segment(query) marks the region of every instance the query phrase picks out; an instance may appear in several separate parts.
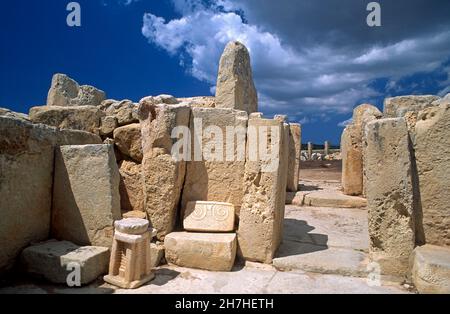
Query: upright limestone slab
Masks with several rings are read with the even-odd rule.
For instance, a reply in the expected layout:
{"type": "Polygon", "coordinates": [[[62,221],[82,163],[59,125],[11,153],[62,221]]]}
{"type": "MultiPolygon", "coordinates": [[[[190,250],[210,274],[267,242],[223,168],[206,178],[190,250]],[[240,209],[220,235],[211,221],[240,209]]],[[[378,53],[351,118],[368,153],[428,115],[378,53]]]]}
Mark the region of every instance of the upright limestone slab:
{"type": "Polygon", "coordinates": [[[298,190],[299,178],[300,163],[301,153],[301,124],[290,123],[289,149],[288,174],[287,186],[287,190],[291,192],[295,192],[298,190]]]}
{"type": "Polygon", "coordinates": [[[349,195],[359,195],[364,194],[364,147],[363,143],[365,140],[364,130],[367,123],[373,120],[381,118],[382,114],[377,108],[369,104],[362,104],[354,109],[353,114],[353,120],[351,124],[347,126],[342,135],[341,140],[342,168],[342,185],[344,194],[349,195]]]}
{"type": "Polygon", "coordinates": [[[54,147],[58,145],[96,143],[101,143],[101,139],[96,135],[86,132],[67,130],[60,130],[43,125],[34,125],[21,119],[0,116],[0,246],[0,273],[10,269],[21,250],[31,243],[47,240],[50,231],[54,154],[54,147]]]}
{"type": "Polygon", "coordinates": [[[173,230],[175,223],[178,206],[181,196],[186,170],[186,161],[180,156],[172,156],[172,148],[178,141],[177,137],[172,138],[172,133],[176,127],[182,132],[188,130],[190,115],[190,107],[182,105],[155,104],[154,100],[150,97],[141,101],[139,111],[141,123],[143,157],[142,168],[144,195],[144,206],[150,220],[152,227],[158,231],[157,235],[158,239],[162,239],[173,230]]]}
{"type": "Polygon", "coordinates": [[[281,242],[282,238],[287,175],[288,151],[288,136],[289,128],[281,121],[255,118],[249,120],[247,152],[247,159],[244,178],[244,197],[241,209],[238,233],[239,253],[246,260],[270,263],[281,242]],[[268,147],[274,154],[266,156],[257,152],[268,147]],[[267,142],[269,137],[272,143],[267,142]]]}
{"type": "Polygon", "coordinates": [[[396,275],[405,275],[408,270],[408,261],[415,245],[415,233],[413,203],[413,190],[411,174],[411,164],[408,146],[408,134],[406,122],[403,118],[390,118],[371,122],[366,126],[367,144],[366,150],[367,192],[369,215],[370,256],[372,260],[379,263],[383,274],[396,275]]]}
{"type": "MultiPolygon", "coordinates": [[[[121,179],[119,189],[120,193],[121,209],[123,212],[136,211],[144,213],[145,212],[144,205],[143,180],[141,170],[141,165],[129,160],[124,160],[119,163],[119,168],[121,179]]],[[[145,217],[145,213],[143,216],[145,217]]]]}
{"type": "Polygon", "coordinates": [[[114,221],[121,218],[119,187],[120,176],[112,145],[83,145],[81,146],[62,146],[56,150],[55,161],[55,173],[53,195],[52,230],[52,235],[59,240],[67,240],[79,245],[90,245],[111,247],[114,228],[114,221]]]}
{"type": "Polygon", "coordinates": [[[419,236],[424,243],[442,246],[450,246],[450,103],[444,104],[426,109],[419,113],[419,119],[415,127],[415,133],[416,133],[414,146],[420,191],[420,205],[418,210],[422,217],[422,226],[419,219],[419,231],[424,232],[419,236]]]}
{"type": "Polygon", "coordinates": [[[183,228],[188,231],[209,232],[229,232],[234,231],[235,219],[235,208],[233,204],[230,203],[197,201],[188,203],[184,211],[183,228]]]}
{"type": "Polygon", "coordinates": [[[228,44],[225,49],[221,58],[220,63],[216,91],[216,108],[228,108],[246,111],[249,114],[258,111],[258,103],[257,92],[254,84],[249,52],[245,46],[239,42],[233,41],[228,44]]]}
{"type": "Polygon", "coordinates": [[[246,112],[230,109],[192,108],[190,123],[191,141],[191,152],[190,159],[187,163],[187,170],[182,199],[182,209],[186,208],[187,203],[193,201],[211,201],[232,203],[236,207],[238,213],[242,202],[245,165],[246,133],[248,117],[246,112]]]}

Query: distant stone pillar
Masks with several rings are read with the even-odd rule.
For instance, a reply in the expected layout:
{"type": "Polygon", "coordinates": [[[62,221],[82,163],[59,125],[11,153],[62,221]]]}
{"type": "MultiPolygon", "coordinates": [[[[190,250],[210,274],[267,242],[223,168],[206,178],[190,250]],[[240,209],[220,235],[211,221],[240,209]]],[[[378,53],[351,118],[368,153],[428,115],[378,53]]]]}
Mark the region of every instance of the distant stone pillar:
{"type": "Polygon", "coordinates": [[[120,220],[115,222],[115,232],[113,245],[111,255],[109,274],[104,277],[105,281],[113,285],[126,289],[135,289],[150,281],[155,277],[152,271],[150,251],[150,243],[152,236],[149,226],[149,221],[143,219],[132,218],[120,220]]]}
{"type": "Polygon", "coordinates": [[[308,160],[312,160],[313,146],[311,142],[308,142],[308,160]]]}
{"type": "Polygon", "coordinates": [[[325,141],[324,146],[324,155],[326,156],[330,154],[330,146],[328,141],[325,141]]]}

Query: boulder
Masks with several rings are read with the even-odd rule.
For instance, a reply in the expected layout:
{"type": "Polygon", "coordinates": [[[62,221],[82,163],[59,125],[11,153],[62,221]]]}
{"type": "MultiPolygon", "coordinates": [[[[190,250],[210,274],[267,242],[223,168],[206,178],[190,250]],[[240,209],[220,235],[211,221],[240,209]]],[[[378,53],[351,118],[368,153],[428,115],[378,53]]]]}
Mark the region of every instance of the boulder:
{"type": "Polygon", "coordinates": [[[59,240],[67,240],[79,245],[90,245],[111,247],[114,228],[114,221],[121,219],[119,186],[120,178],[119,170],[117,166],[112,145],[82,145],[80,146],[62,146],[56,150],[55,159],[55,170],[53,196],[52,223],[51,230],[53,237],[59,240]]]}
{"type": "Polygon", "coordinates": [[[432,245],[424,245],[415,249],[410,259],[411,279],[419,293],[426,294],[450,294],[450,249],[432,245]]]}
{"type": "Polygon", "coordinates": [[[41,106],[31,108],[29,114],[30,120],[34,123],[44,124],[62,129],[72,129],[85,131],[97,134],[99,133],[100,122],[103,114],[98,107],[88,106],[73,106],[69,107],[55,106],[41,106]]]}
{"type": "Polygon", "coordinates": [[[443,104],[422,110],[419,114],[419,119],[415,127],[415,133],[414,148],[420,194],[420,202],[417,210],[418,242],[422,244],[427,243],[442,246],[450,246],[450,136],[450,104],[443,104]]]}
{"type": "Polygon", "coordinates": [[[298,190],[299,180],[300,163],[301,153],[301,125],[292,123],[290,125],[289,148],[288,173],[287,190],[291,192],[295,192],[298,190]]]}
{"type": "Polygon", "coordinates": [[[99,106],[105,98],[105,93],[102,91],[91,86],[85,85],[81,86],[74,80],[63,74],[55,74],[52,79],[51,87],[48,93],[47,106],[61,106],[65,107],[70,106],[99,106]]]}
{"type": "Polygon", "coordinates": [[[200,233],[178,232],[174,232],[167,235],[164,242],[165,250],[165,257],[168,262],[179,266],[214,271],[231,271],[236,257],[236,234],[232,233],[228,234],[212,233],[200,233]]]}
{"type": "Polygon", "coordinates": [[[142,151],[141,128],[140,124],[136,123],[120,127],[114,130],[114,139],[115,143],[122,154],[141,164],[143,156],[142,151]]]}
{"type": "Polygon", "coordinates": [[[238,231],[239,254],[246,260],[267,263],[271,263],[274,256],[282,240],[287,176],[288,152],[289,127],[282,122],[274,120],[255,118],[249,120],[246,161],[244,179],[244,196],[240,213],[240,219],[238,231]],[[267,149],[272,153],[266,156],[262,152],[267,149]],[[270,136],[270,144],[267,142],[270,136]]]}
{"type": "Polygon", "coordinates": [[[30,121],[28,115],[22,113],[14,112],[9,109],[5,108],[0,108],[0,116],[13,118],[20,119],[26,121],[30,121]]]}
{"type": "Polygon", "coordinates": [[[199,201],[188,203],[184,211],[183,228],[188,231],[211,232],[230,232],[234,230],[235,222],[235,209],[233,204],[220,202],[206,202],[199,201]]]}
{"type": "Polygon", "coordinates": [[[253,80],[252,71],[249,52],[245,46],[239,42],[233,41],[228,44],[225,49],[220,60],[216,91],[216,108],[227,108],[245,111],[249,114],[258,111],[258,101],[257,92],[253,80]]]}
{"type": "Polygon", "coordinates": [[[106,116],[102,118],[101,117],[100,134],[102,136],[112,136],[115,129],[118,128],[118,122],[116,117],[114,116],[106,116]]]}
{"type": "Polygon", "coordinates": [[[100,107],[103,112],[108,116],[112,116],[116,117],[118,125],[121,126],[139,122],[138,113],[138,104],[134,103],[129,100],[115,101],[117,100],[106,100],[102,102],[100,107]]]}
{"type": "Polygon", "coordinates": [[[163,259],[165,254],[165,250],[164,245],[154,243],[150,243],[150,260],[151,258],[150,264],[152,268],[156,268],[157,267],[161,264],[162,260],[163,259]]]}
{"type": "Polygon", "coordinates": [[[119,170],[121,179],[119,188],[120,194],[120,199],[121,207],[122,211],[133,211],[142,212],[145,219],[144,197],[143,186],[143,182],[141,172],[141,165],[132,161],[124,160],[119,163],[119,170]]]}
{"type": "Polygon", "coordinates": [[[238,213],[242,202],[243,194],[243,182],[245,166],[246,129],[248,120],[246,112],[227,109],[193,108],[190,121],[191,143],[191,154],[187,163],[186,177],[183,190],[181,208],[185,208],[188,202],[195,201],[211,201],[233,203],[238,213]]]}
{"type": "Polygon", "coordinates": [[[157,238],[161,240],[169,233],[173,230],[175,223],[179,203],[183,186],[186,169],[186,161],[172,157],[172,149],[179,139],[176,137],[172,138],[172,132],[177,129],[188,130],[190,115],[190,107],[183,105],[177,105],[155,104],[152,100],[143,99],[140,104],[139,113],[141,124],[143,156],[142,168],[144,195],[144,206],[150,220],[152,227],[158,230],[157,238]]]}
{"type": "Polygon", "coordinates": [[[379,263],[383,274],[398,276],[404,276],[408,270],[408,260],[415,245],[415,232],[413,203],[413,186],[411,172],[411,164],[409,150],[409,142],[407,126],[404,118],[390,118],[370,122],[366,128],[367,145],[366,150],[367,194],[368,204],[370,245],[369,252],[371,260],[379,263]]]}
{"type": "Polygon", "coordinates": [[[60,284],[67,284],[68,275],[75,270],[74,266],[78,265],[80,272],[80,284],[85,285],[97,279],[98,277],[107,273],[110,254],[108,248],[91,246],[80,247],[68,241],[56,241],[52,240],[28,247],[21,253],[21,267],[28,273],[36,277],[43,278],[53,283],[60,284]]]}
{"type": "Polygon", "coordinates": [[[198,108],[196,107],[205,108],[215,108],[215,97],[205,96],[200,96],[198,97],[178,98],[179,103],[188,105],[192,108],[198,108]]]}
{"type": "Polygon", "coordinates": [[[50,231],[50,224],[52,196],[54,153],[54,147],[59,145],[76,144],[101,143],[101,139],[97,136],[87,132],[68,130],[60,130],[44,125],[34,125],[21,119],[0,116],[0,200],[0,213],[2,217],[0,221],[0,273],[10,269],[23,248],[34,242],[39,242],[47,239],[50,231]]]}

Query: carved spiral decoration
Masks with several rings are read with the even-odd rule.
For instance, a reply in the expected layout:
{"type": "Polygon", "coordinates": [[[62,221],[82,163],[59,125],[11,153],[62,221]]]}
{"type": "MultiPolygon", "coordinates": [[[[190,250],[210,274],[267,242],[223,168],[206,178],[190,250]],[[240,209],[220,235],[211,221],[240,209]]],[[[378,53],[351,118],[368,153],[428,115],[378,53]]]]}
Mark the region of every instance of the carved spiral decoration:
{"type": "Polygon", "coordinates": [[[213,204],[212,208],[212,212],[217,221],[225,221],[227,218],[228,220],[229,212],[224,206],[214,206],[213,204]]]}

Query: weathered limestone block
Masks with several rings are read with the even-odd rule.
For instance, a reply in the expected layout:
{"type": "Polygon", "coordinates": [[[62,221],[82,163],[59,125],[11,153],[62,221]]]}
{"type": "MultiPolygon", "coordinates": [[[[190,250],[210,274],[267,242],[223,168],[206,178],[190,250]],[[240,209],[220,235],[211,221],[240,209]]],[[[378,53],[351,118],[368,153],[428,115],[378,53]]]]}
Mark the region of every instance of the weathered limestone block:
{"type": "Polygon", "coordinates": [[[135,161],[139,163],[142,162],[143,155],[142,152],[141,127],[139,123],[135,123],[137,124],[132,124],[121,127],[114,130],[114,139],[115,143],[123,155],[127,156],[135,161]]]}
{"type": "Polygon", "coordinates": [[[99,106],[105,98],[105,92],[88,85],[79,86],[77,82],[63,74],[55,74],[53,77],[47,100],[47,106],[99,106]]]}
{"type": "Polygon", "coordinates": [[[170,263],[180,266],[215,271],[231,271],[235,261],[237,244],[236,241],[236,234],[232,233],[228,234],[212,233],[200,233],[178,232],[174,232],[167,235],[164,242],[166,260],[170,263]]]}
{"type": "Polygon", "coordinates": [[[160,265],[165,254],[165,250],[164,245],[160,244],[152,243],[150,243],[150,264],[152,268],[158,267],[160,265]]]}
{"type": "Polygon", "coordinates": [[[0,106],[0,116],[13,118],[20,119],[25,121],[29,121],[29,116],[26,114],[15,112],[12,111],[12,110],[5,108],[1,108],[0,106]]]}
{"type": "Polygon", "coordinates": [[[145,212],[144,205],[144,200],[143,183],[141,171],[141,165],[128,160],[124,160],[119,163],[119,170],[121,178],[119,187],[120,195],[121,210],[126,212],[131,211],[145,212]]]}
{"type": "Polygon", "coordinates": [[[242,202],[243,194],[243,181],[245,165],[246,130],[248,119],[246,112],[227,109],[193,108],[190,121],[191,142],[192,152],[190,159],[187,163],[186,177],[182,197],[182,206],[183,210],[189,201],[214,201],[231,203],[236,206],[238,213],[242,202]]]}
{"type": "Polygon", "coordinates": [[[55,145],[100,143],[101,139],[96,135],[86,132],[67,130],[60,130],[43,125],[34,125],[21,119],[5,117],[0,117],[0,213],[1,217],[0,222],[0,273],[10,269],[22,249],[31,243],[46,240],[49,234],[50,227],[54,154],[55,145]]]}
{"type": "Polygon", "coordinates": [[[136,211],[133,211],[123,212],[122,216],[124,219],[131,218],[147,219],[147,215],[146,212],[142,211],[134,210],[136,211]]]}
{"type": "Polygon", "coordinates": [[[186,104],[190,106],[192,108],[200,107],[201,108],[215,108],[215,97],[205,96],[200,96],[198,97],[178,98],[179,103],[186,104]]]}
{"type": "Polygon", "coordinates": [[[100,107],[103,112],[108,116],[112,116],[116,117],[119,126],[123,126],[128,124],[137,123],[139,122],[138,111],[138,104],[134,103],[129,100],[115,101],[117,100],[106,100],[102,102],[100,107]]]}
{"type": "Polygon", "coordinates": [[[44,278],[52,283],[61,284],[66,284],[68,276],[74,269],[75,264],[79,266],[81,276],[80,281],[81,285],[85,285],[93,281],[102,275],[106,274],[108,270],[109,256],[109,248],[90,246],[80,247],[68,241],[57,241],[51,240],[46,242],[40,243],[29,247],[24,250],[21,255],[21,265],[26,272],[38,277],[44,278]]]}
{"type": "Polygon", "coordinates": [[[270,263],[282,240],[284,209],[286,194],[289,128],[281,121],[255,118],[249,120],[246,163],[244,179],[244,196],[240,214],[240,220],[238,232],[239,254],[246,260],[270,263]],[[265,156],[261,152],[267,148],[270,153],[265,156]],[[270,135],[270,144],[267,142],[270,135]]]}
{"type": "Polygon", "coordinates": [[[157,238],[161,240],[174,229],[177,211],[181,196],[186,170],[186,163],[184,160],[172,157],[172,148],[179,139],[171,137],[173,130],[177,127],[187,130],[188,128],[190,116],[190,107],[183,105],[176,105],[156,104],[150,99],[143,99],[140,104],[139,114],[141,123],[143,158],[142,167],[142,173],[144,180],[144,206],[150,220],[152,227],[158,230],[157,238]]]}
{"type": "Polygon", "coordinates": [[[294,192],[298,191],[299,177],[300,164],[301,152],[301,125],[292,123],[290,125],[289,150],[288,172],[287,191],[294,192]]]}
{"type": "Polygon", "coordinates": [[[196,202],[188,202],[184,212],[184,216],[183,225],[184,229],[188,231],[211,232],[230,232],[234,230],[235,216],[235,209],[233,204],[220,202],[208,202],[198,201],[196,202]]]}
{"type": "Polygon", "coordinates": [[[134,218],[130,219],[125,219],[115,222],[115,227],[114,240],[111,252],[111,258],[109,268],[109,273],[104,278],[105,281],[116,286],[127,289],[135,289],[150,281],[155,277],[152,271],[150,242],[153,236],[147,220],[134,218]]]}
{"type": "Polygon", "coordinates": [[[105,136],[112,136],[115,129],[118,128],[118,122],[116,117],[114,116],[106,116],[102,118],[101,117],[100,134],[100,135],[105,136]]]}
{"type": "Polygon", "coordinates": [[[100,122],[103,114],[98,107],[88,106],[73,106],[69,107],[53,106],[42,106],[31,108],[29,113],[30,119],[33,123],[39,123],[57,127],[61,129],[72,129],[85,131],[97,134],[99,133],[100,122]]]}
{"type": "Polygon", "coordinates": [[[228,43],[221,57],[218,75],[216,93],[216,108],[228,108],[246,111],[248,114],[258,111],[258,101],[257,92],[253,80],[252,71],[249,52],[244,45],[236,41],[228,43]]]}
{"type": "Polygon", "coordinates": [[[370,122],[366,128],[367,143],[366,152],[367,194],[369,214],[370,258],[380,264],[382,273],[390,275],[405,275],[408,270],[408,260],[415,245],[415,231],[413,205],[413,188],[411,174],[411,164],[409,150],[409,142],[406,121],[402,118],[390,118],[370,122]]]}
{"type": "Polygon", "coordinates": [[[368,122],[381,118],[382,114],[377,108],[369,104],[362,104],[354,109],[353,114],[353,122],[347,126],[342,135],[341,140],[342,168],[342,185],[344,194],[353,196],[364,194],[364,147],[363,143],[365,140],[364,129],[368,122]]]}
{"type": "Polygon", "coordinates": [[[70,241],[80,245],[90,245],[110,247],[112,242],[114,221],[121,218],[119,188],[120,176],[112,145],[84,145],[82,146],[62,146],[56,150],[55,161],[55,171],[53,197],[52,222],[52,235],[57,239],[70,241]]]}
{"type": "Polygon", "coordinates": [[[417,216],[418,231],[423,234],[418,234],[418,241],[424,243],[445,246],[450,246],[450,130],[450,104],[441,104],[443,105],[428,108],[419,113],[419,119],[415,127],[415,134],[414,146],[420,193],[419,215],[417,216]]]}
{"type": "Polygon", "coordinates": [[[450,248],[442,247],[431,245],[424,245],[415,249],[410,260],[412,281],[419,293],[426,294],[450,294],[450,248]]]}

